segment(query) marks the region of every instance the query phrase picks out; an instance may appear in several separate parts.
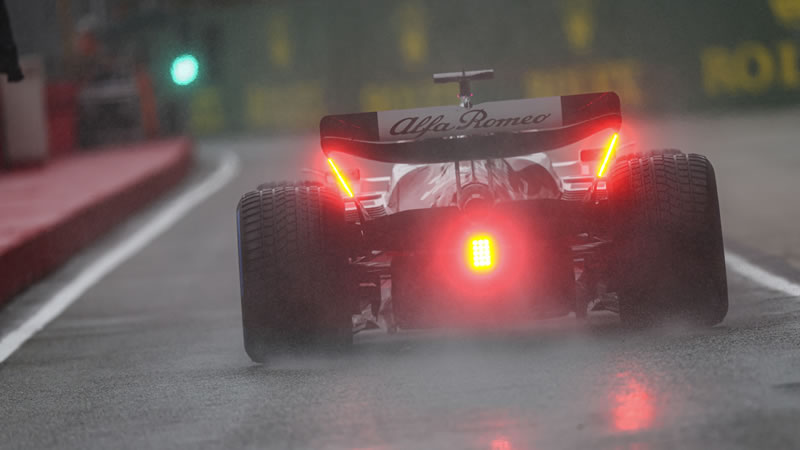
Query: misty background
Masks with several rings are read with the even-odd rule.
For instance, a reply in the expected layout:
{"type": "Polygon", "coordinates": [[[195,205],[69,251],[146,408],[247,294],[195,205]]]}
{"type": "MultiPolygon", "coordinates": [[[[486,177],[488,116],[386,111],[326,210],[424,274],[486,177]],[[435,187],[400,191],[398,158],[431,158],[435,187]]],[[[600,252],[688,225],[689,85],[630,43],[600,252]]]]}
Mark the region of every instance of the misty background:
{"type": "Polygon", "coordinates": [[[236,1],[14,0],[8,6],[21,55],[33,53],[44,55],[48,80],[80,80],[85,50],[80,42],[87,30],[95,36],[94,50],[106,65],[144,69],[151,77],[161,123],[176,122],[196,135],[313,131],[324,114],[456,103],[456,86],[432,84],[431,73],[464,69],[495,68],[496,80],[475,85],[476,101],[612,90],[619,92],[625,113],[680,113],[779,107],[800,102],[800,0],[756,0],[736,3],[728,0],[642,2],[637,0],[368,1],[364,0],[236,1]],[[183,87],[173,82],[170,65],[183,54],[197,58],[197,78],[183,87]]]}

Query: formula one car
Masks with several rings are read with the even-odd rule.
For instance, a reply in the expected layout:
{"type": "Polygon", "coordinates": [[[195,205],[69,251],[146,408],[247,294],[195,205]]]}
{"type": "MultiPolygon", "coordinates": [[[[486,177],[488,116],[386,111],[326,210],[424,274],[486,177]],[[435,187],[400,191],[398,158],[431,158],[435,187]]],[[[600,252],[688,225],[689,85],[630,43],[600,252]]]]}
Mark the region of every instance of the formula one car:
{"type": "Polygon", "coordinates": [[[619,96],[611,92],[472,104],[471,81],[493,78],[493,70],[434,74],[435,83],[458,82],[460,105],[326,116],[320,122],[321,146],[331,170],[312,181],[263,184],[242,197],[236,208],[245,350],[258,363],[273,355],[323,346],[346,346],[358,330],[379,327],[389,331],[438,326],[505,323],[521,319],[556,317],[573,313],[583,319],[591,309],[618,312],[624,325],[642,328],[672,317],[708,326],[721,322],[729,309],[724,254],[714,169],[704,156],[672,150],[623,152],[619,96]],[[389,177],[362,178],[358,169],[339,167],[333,159],[342,154],[392,164],[389,177]]]}

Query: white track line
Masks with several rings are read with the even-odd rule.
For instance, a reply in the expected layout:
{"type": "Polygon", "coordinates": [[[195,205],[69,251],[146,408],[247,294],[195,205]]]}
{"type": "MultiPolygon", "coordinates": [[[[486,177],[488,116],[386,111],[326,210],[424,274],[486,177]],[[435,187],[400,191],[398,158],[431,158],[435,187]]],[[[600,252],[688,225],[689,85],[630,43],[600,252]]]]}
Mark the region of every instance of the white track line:
{"type": "Polygon", "coordinates": [[[94,261],[44,303],[39,310],[18,327],[0,340],[0,364],[4,361],[31,337],[59,315],[90,288],[122,263],[131,257],[176,223],[190,211],[230,182],[240,170],[240,162],[238,156],[231,151],[222,156],[216,170],[208,177],[164,206],[148,223],[127,238],[110,249],[94,261]]]}
{"type": "Polygon", "coordinates": [[[792,282],[784,278],[769,272],[751,263],[739,255],[726,250],[725,254],[727,267],[738,274],[767,288],[776,291],[784,293],[788,296],[792,297],[796,297],[800,296],[800,285],[792,282]]]}

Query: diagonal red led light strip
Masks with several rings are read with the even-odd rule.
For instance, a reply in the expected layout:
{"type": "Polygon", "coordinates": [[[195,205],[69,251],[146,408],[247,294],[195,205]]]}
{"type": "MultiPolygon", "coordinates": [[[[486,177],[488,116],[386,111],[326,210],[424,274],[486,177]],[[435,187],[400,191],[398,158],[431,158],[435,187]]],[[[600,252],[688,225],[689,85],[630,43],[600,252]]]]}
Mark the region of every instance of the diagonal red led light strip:
{"type": "Polygon", "coordinates": [[[618,135],[616,132],[612,137],[611,141],[606,152],[603,162],[598,171],[597,176],[599,178],[603,177],[607,168],[608,162],[614,150],[616,143],[618,139],[618,135]]]}
{"type": "Polygon", "coordinates": [[[354,196],[352,191],[343,175],[340,172],[331,158],[328,158],[327,160],[337,178],[339,182],[340,187],[346,192],[349,197],[353,198],[354,196]]]}

